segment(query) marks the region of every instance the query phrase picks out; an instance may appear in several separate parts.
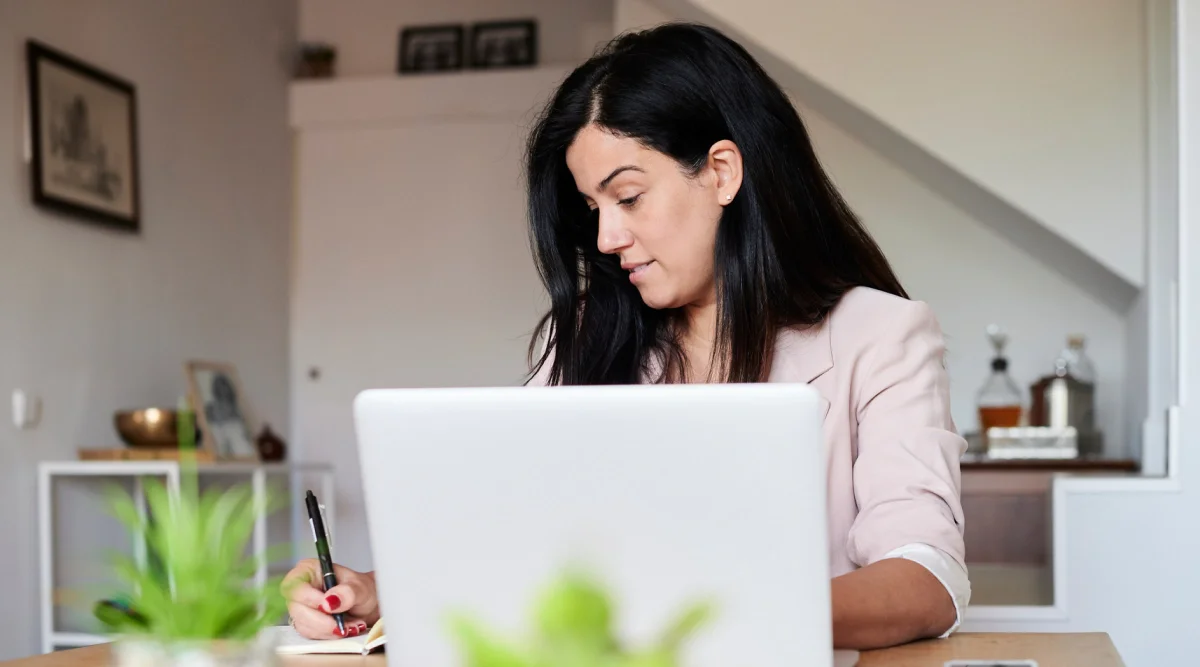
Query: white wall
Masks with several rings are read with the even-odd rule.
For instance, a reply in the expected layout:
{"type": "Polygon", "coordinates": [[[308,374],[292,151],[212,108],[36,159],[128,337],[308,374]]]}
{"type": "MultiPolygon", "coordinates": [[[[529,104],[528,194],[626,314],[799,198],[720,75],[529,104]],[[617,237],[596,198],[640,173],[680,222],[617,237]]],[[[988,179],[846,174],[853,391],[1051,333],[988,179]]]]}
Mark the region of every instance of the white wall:
{"type": "Polygon", "coordinates": [[[532,109],[546,99],[567,72],[550,66],[532,69],[299,86],[294,94],[292,119],[297,131],[297,205],[291,323],[293,414],[298,454],[309,460],[336,463],[337,475],[334,558],[355,569],[373,569],[352,414],[353,399],[362,390],[378,387],[516,385],[524,379],[528,341],[548,302],[533,265],[527,240],[521,152],[532,109]],[[369,122],[360,121],[360,108],[373,111],[369,122]],[[321,369],[318,380],[308,376],[312,367],[321,369]]]}
{"type": "Polygon", "coordinates": [[[396,72],[399,34],[402,27],[434,23],[466,23],[485,20],[534,17],[539,21],[540,63],[571,63],[585,58],[593,52],[597,44],[611,37],[613,2],[608,0],[441,0],[435,3],[416,0],[299,0],[299,35],[302,40],[326,41],[336,45],[338,52],[338,76],[379,75],[396,72]]]}
{"type": "Polygon", "coordinates": [[[976,429],[975,394],[989,375],[992,350],[984,332],[989,323],[999,323],[1009,332],[1010,373],[1029,401],[1028,385],[1052,370],[1054,359],[1065,343],[1066,334],[1076,331],[1087,333],[1089,350],[1102,377],[1096,409],[1113,453],[1123,453],[1125,446],[1121,388],[1125,386],[1123,319],[920,184],[899,167],[882,159],[827,119],[800,104],[800,111],[807,123],[818,154],[834,180],[883,249],[912,297],[931,303],[947,337],[952,410],[957,425],[964,431],[976,429]]]}
{"type": "Polygon", "coordinates": [[[1174,0],[1155,0],[1147,3],[1148,75],[1147,103],[1148,137],[1147,261],[1146,286],[1126,318],[1129,325],[1126,362],[1129,369],[1129,387],[1148,387],[1148,392],[1130,392],[1127,407],[1131,424],[1143,423],[1142,444],[1143,472],[1159,476],[1166,470],[1166,416],[1169,408],[1177,403],[1178,386],[1175,353],[1177,336],[1174,309],[1174,289],[1179,275],[1178,248],[1178,150],[1176,62],[1176,22],[1174,0]]]}
{"type": "MultiPolygon", "coordinates": [[[[1089,350],[1103,378],[1096,404],[1111,452],[1124,453],[1127,448],[1123,407],[1125,326],[1122,318],[1060,275],[1052,271],[922,185],[899,166],[884,159],[797,99],[819,156],[851,204],[883,248],[912,296],[932,304],[947,336],[953,415],[961,431],[976,429],[975,394],[989,374],[992,350],[984,332],[989,323],[1001,324],[1010,334],[1010,372],[1028,397],[1028,386],[1050,370],[1069,333],[1080,332],[1089,336],[1089,350]]],[[[616,31],[670,21],[671,15],[641,0],[620,0],[616,6],[616,31]]]]}
{"type": "Polygon", "coordinates": [[[647,0],[617,0],[614,9],[614,33],[619,33],[627,30],[644,28],[671,21],[675,18],[672,14],[658,7],[647,0]]]}
{"type": "Polygon", "coordinates": [[[0,425],[0,528],[0,571],[8,573],[0,638],[0,660],[37,651],[35,465],[39,460],[75,458],[77,447],[119,444],[111,424],[114,409],[174,403],[184,389],[183,362],[196,356],[236,362],[255,412],[283,432],[287,425],[287,284],[290,147],[285,121],[287,69],[283,57],[294,30],[294,9],[290,1],[211,0],[164,3],[154,0],[3,0],[0,13],[0,286],[0,395],[22,386],[44,398],[44,420],[37,430],[16,432],[5,409],[0,425]],[[33,36],[127,77],[138,86],[144,232],[139,236],[120,235],[35,209],[30,202],[27,167],[22,161],[24,39],[33,36]]]}
{"type": "Polygon", "coordinates": [[[996,3],[965,3],[954,0],[855,0],[851,2],[760,0],[655,0],[662,7],[693,5],[721,20],[870,114],[1076,245],[1134,286],[1143,284],[1145,233],[1145,10],[1141,0],[1024,0],[996,3]]]}

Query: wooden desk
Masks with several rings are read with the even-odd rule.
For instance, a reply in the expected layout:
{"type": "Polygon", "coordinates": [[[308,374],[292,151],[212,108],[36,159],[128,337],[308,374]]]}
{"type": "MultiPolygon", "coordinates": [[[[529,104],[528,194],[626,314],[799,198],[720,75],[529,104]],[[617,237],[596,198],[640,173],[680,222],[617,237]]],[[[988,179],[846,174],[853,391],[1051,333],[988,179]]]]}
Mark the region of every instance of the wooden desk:
{"type": "MultiPolygon", "coordinates": [[[[1039,634],[961,633],[944,640],[919,642],[899,647],[862,653],[857,667],[941,667],[947,659],[1033,659],[1039,661],[1039,667],[1123,667],[1124,664],[1107,634],[1039,634]]],[[[93,646],[2,663],[9,667],[110,667],[109,650],[104,646],[93,646]]],[[[346,656],[303,656],[282,658],[283,667],[386,667],[384,655],[376,654],[368,657],[346,656]]]]}
{"type": "Polygon", "coordinates": [[[883,650],[863,652],[856,667],[941,667],[945,661],[953,659],[1032,659],[1038,661],[1040,667],[1123,667],[1124,663],[1106,633],[1063,634],[958,633],[944,640],[924,641],[883,650]]]}

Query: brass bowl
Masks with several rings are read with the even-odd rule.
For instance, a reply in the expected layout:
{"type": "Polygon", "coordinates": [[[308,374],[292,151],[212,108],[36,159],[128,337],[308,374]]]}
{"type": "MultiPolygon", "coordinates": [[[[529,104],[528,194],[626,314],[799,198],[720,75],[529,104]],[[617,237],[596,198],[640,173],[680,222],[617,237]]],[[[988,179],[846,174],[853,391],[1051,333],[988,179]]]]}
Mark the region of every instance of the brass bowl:
{"type": "Polygon", "coordinates": [[[131,447],[178,447],[177,425],[177,413],[175,409],[157,408],[116,411],[114,415],[114,425],[121,439],[131,447]]]}

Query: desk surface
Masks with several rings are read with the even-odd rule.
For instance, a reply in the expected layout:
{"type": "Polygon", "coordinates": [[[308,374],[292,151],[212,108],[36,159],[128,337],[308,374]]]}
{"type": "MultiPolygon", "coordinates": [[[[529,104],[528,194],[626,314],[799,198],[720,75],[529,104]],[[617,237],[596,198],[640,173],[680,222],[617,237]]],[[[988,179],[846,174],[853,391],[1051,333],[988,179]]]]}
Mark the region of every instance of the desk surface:
{"type": "MultiPolygon", "coordinates": [[[[919,642],[898,647],[862,653],[857,667],[940,667],[947,659],[1035,659],[1041,667],[1123,667],[1123,663],[1109,637],[1104,633],[1068,634],[959,633],[947,639],[919,642]]],[[[11,667],[110,667],[109,648],[100,645],[2,663],[11,667]]],[[[368,657],[346,656],[315,656],[285,657],[280,662],[287,667],[386,667],[384,656],[376,654],[368,657]]]]}
{"type": "Polygon", "coordinates": [[[941,667],[945,661],[953,659],[1031,659],[1038,661],[1040,667],[1124,667],[1123,661],[1106,633],[1063,634],[958,633],[947,639],[919,642],[883,650],[863,652],[856,667],[941,667]]]}

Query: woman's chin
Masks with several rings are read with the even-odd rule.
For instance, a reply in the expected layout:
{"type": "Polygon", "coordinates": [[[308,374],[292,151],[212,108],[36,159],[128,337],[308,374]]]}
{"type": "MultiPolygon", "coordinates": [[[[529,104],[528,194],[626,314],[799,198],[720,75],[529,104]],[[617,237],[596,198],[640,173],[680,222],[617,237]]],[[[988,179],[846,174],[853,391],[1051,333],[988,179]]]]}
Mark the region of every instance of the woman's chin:
{"type": "Polygon", "coordinates": [[[656,310],[660,310],[676,308],[683,304],[677,303],[677,300],[667,295],[657,292],[648,286],[639,286],[638,289],[644,303],[649,307],[656,310]]]}

